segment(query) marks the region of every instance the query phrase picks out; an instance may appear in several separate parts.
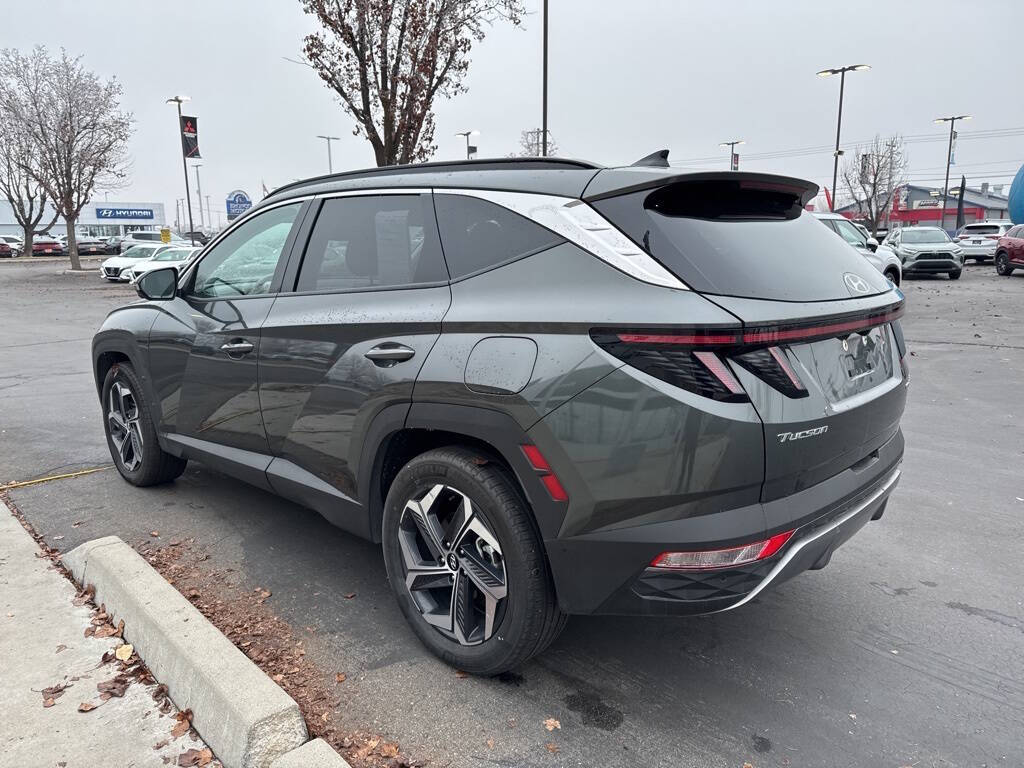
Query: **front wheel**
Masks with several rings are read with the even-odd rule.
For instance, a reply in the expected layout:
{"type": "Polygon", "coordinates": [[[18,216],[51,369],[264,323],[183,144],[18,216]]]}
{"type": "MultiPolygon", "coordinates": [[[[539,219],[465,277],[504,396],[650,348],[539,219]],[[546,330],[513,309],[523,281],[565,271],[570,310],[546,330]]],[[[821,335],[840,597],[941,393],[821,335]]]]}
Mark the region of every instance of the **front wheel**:
{"type": "Polygon", "coordinates": [[[996,271],[999,276],[1008,276],[1012,274],[1014,270],[1009,261],[1008,254],[1002,252],[997,254],[995,260],[996,271]]]}
{"type": "Polygon", "coordinates": [[[431,652],[458,669],[481,675],[493,675],[515,668],[547,647],[563,628],[567,617],[559,610],[546,558],[529,510],[508,470],[471,449],[456,446],[432,450],[413,459],[399,472],[388,493],[383,520],[383,550],[388,576],[400,607],[416,635],[431,652]]]}
{"type": "Polygon", "coordinates": [[[963,270],[956,270],[948,273],[949,280],[956,280],[960,278],[963,270]]]}
{"type": "Polygon", "coordinates": [[[884,276],[895,286],[899,286],[900,282],[900,277],[898,272],[894,269],[889,269],[884,272],[884,276]]]}
{"type": "Polygon", "coordinates": [[[116,467],[124,479],[135,486],[149,486],[170,481],[181,475],[188,461],[167,453],[160,447],[140,383],[131,365],[127,363],[118,363],[111,367],[105,379],[102,391],[104,422],[108,446],[116,467]]]}

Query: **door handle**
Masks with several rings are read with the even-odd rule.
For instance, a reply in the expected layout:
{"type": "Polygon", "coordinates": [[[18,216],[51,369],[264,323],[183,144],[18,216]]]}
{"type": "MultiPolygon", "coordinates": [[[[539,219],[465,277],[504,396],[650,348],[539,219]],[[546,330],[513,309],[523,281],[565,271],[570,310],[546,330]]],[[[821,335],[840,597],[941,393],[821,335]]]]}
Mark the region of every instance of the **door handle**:
{"type": "Polygon", "coordinates": [[[415,354],[415,350],[404,345],[393,342],[386,342],[373,347],[363,355],[380,367],[389,367],[403,361],[411,359],[415,354]]]}
{"type": "Polygon", "coordinates": [[[254,348],[253,344],[242,339],[235,339],[222,345],[220,349],[225,352],[230,356],[243,355],[251,352],[254,348]]]}

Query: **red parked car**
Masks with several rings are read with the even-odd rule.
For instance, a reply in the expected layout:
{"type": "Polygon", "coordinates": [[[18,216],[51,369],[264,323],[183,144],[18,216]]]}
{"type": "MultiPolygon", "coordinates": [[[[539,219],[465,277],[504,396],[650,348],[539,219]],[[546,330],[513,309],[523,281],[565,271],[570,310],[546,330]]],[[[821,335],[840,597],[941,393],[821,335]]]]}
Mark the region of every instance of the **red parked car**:
{"type": "Polygon", "coordinates": [[[11,247],[9,244],[1,240],[0,241],[0,258],[11,258],[13,255],[11,247]]]}
{"type": "Polygon", "coordinates": [[[995,256],[996,271],[999,275],[1008,276],[1012,274],[1015,268],[1024,269],[1024,223],[1010,228],[998,241],[995,256]]]}
{"type": "Polygon", "coordinates": [[[63,255],[64,251],[63,245],[55,238],[51,236],[40,236],[32,242],[32,256],[57,255],[63,255]]]}

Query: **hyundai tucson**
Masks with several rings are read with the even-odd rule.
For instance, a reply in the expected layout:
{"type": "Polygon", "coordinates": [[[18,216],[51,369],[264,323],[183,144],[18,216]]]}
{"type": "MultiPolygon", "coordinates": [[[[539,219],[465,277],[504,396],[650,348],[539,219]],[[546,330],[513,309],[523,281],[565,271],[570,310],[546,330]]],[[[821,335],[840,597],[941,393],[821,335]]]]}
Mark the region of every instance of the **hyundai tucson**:
{"type": "Polygon", "coordinates": [[[380,543],[390,584],[412,630],[433,653],[462,670],[490,675],[515,667],[553,642],[570,614],[696,615],[736,609],[801,571],[824,567],[840,545],[883,512],[900,475],[907,376],[902,294],[881,273],[804,209],[818,188],[797,178],[743,172],[681,173],[668,167],[662,152],[623,169],[561,159],[467,161],[378,169],[315,178],[278,189],[214,239],[184,270],[154,269],[136,281],[142,301],[112,311],[93,340],[94,371],[110,453],[123,479],[139,487],[172,481],[192,459],[315,510],[344,530],[380,543]]]}

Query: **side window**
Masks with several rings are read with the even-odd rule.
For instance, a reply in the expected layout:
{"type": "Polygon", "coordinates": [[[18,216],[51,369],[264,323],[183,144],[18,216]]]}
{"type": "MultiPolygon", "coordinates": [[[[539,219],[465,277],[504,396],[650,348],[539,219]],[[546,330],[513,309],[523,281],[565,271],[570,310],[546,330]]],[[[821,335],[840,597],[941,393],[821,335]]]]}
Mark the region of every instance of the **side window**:
{"type": "Polygon", "coordinates": [[[237,227],[203,257],[196,268],[191,294],[202,299],[267,293],[270,289],[275,271],[294,221],[302,204],[296,203],[272,209],[256,216],[237,227]]]}
{"type": "Polygon", "coordinates": [[[862,247],[866,247],[866,240],[861,232],[852,224],[844,220],[833,220],[833,223],[839,233],[846,241],[855,246],[862,247]]]}
{"type": "Polygon", "coordinates": [[[505,208],[485,200],[461,195],[435,194],[435,205],[444,255],[453,280],[546,249],[564,242],[562,238],[537,224],[505,208]]]}
{"type": "Polygon", "coordinates": [[[438,242],[429,195],[410,194],[330,198],[324,201],[312,231],[298,276],[296,291],[336,291],[367,288],[414,286],[447,281],[448,276],[438,242]]]}

